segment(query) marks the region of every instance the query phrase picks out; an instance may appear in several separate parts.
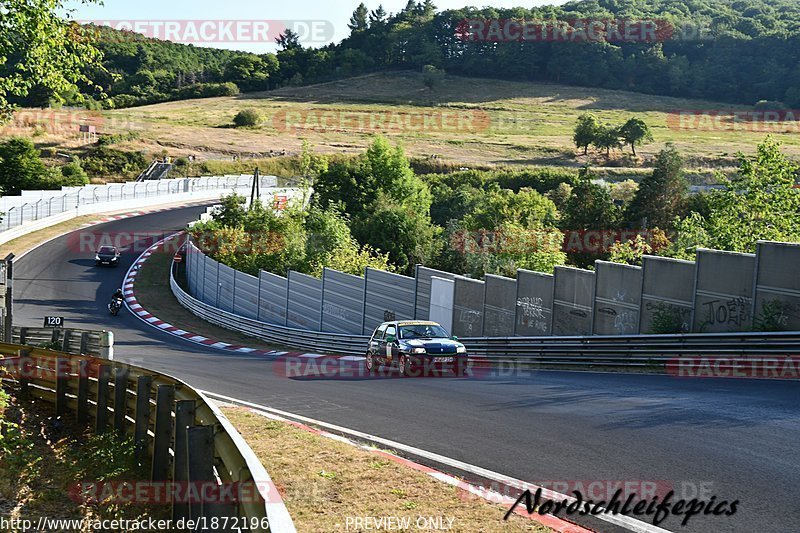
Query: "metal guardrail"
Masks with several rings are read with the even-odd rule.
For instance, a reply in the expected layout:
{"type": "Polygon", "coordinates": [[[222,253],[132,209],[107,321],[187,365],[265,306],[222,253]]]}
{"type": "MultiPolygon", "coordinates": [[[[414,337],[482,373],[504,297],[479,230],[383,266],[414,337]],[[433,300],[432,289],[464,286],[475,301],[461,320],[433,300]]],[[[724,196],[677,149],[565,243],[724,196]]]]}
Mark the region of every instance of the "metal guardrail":
{"type": "MultiPolygon", "coordinates": [[[[461,338],[471,356],[476,356],[477,361],[497,365],[517,365],[524,364],[548,367],[664,367],[671,360],[685,356],[711,355],[745,359],[754,356],[783,356],[800,354],[800,332],[780,332],[776,333],[740,333],[567,337],[461,338]]],[[[323,353],[347,355],[365,355],[369,337],[303,330],[270,324],[233,314],[198,300],[184,291],[174,278],[174,267],[170,275],[171,290],[180,303],[199,318],[221,327],[246,334],[277,345],[323,353]]]]}
{"type": "Polygon", "coordinates": [[[329,333],[323,333],[269,324],[252,319],[233,314],[197,300],[182,289],[175,279],[174,274],[174,267],[170,271],[170,281],[172,292],[181,304],[198,317],[208,322],[230,330],[237,331],[279,346],[291,346],[295,348],[315,352],[349,355],[364,355],[369,340],[369,336],[363,336],[329,333]]]}
{"type": "MultiPolygon", "coordinates": [[[[0,212],[4,212],[0,224],[0,232],[7,231],[18,226],[52,216],[74,210],[81,206],[165,196],[204,191],[229,190],[233,189],[243,193],[251,188],[252,176],[215,176],[211,177],[185,178],[119,183],[66,188],[60,191],[23,191],[22,196],[7,196],[0,199],[0,212]]],[[[271,183],[276,184],[276,177],[262,176],[264,189],[271,183]]]]}
{"type": "Polygon", "coordinates": [[[176,378],[131,365],[84,356],[79,356],[10,344],[0,344],[0,361],[10,372],[3,380],[5,385],[17,388],[18,394],[53,403],[57,417],[73,411],[79,424],[92,423],[98,435],[112,429],[119,435],[133,437],[136,455],[140,460],[149,459],[151,466],[151,482],[197,484],[200,495],[226,484],[230,493],[238,496],[233,503],[207,502],[173,502],[172,519],[229,518],[245,521],[252,532],[295,533],[295,528],[287,510],[263,465],[221,411],[204,395],[176,378]]]}
{"type": "Polygon", "coordinates": [[[57,345],[58,349],[69,354],[94,356],[106,359],[113,359],[113,333],[109,331],[93,331],[74,329],[36,328],[14,326],[11,343],[40,347],[44,345],[57,345]]]}

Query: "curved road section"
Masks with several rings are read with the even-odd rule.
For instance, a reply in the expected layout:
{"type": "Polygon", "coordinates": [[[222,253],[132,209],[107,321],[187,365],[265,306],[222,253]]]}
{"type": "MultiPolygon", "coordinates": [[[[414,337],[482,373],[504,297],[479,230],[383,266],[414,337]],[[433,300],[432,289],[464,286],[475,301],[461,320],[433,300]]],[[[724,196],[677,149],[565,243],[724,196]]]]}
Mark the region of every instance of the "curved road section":
{"type": "MultiPolygon", "coordinates": [[[[579,372],[546,372],[486,376],[479,379],[286,379],[280,363],[266,358],[225,353],[196,346],[149,327],[127,312],[112,318],[105,306],[139,252],[124,251],[119,269],[95,268],[92,253],[75,246],[75,235],[53,240],[23,257],[16,265],[15,298],[16,323],[39,327],[45,315],[64,316],[68,327],[114,330],[116,358],[179,376],[197,388],[286,411],[406,444],[565,493],[582,489],[585,497],[608,498],[618,487],[639,493],[644,498],[674,489],[677,498],[738,501],[738,511],[734,516],[695,515],[685,527],[674,516],[659,525],[672,531],[797,532],[800,522],[800,465],[797,448],[800,438],[800,383],[793,381],[679,378],[664,376],[579,372]]],[[[131,218],[90,228],[91,233],[171,232],[196,219],[203,208],[194,207],[131,218]]]]}

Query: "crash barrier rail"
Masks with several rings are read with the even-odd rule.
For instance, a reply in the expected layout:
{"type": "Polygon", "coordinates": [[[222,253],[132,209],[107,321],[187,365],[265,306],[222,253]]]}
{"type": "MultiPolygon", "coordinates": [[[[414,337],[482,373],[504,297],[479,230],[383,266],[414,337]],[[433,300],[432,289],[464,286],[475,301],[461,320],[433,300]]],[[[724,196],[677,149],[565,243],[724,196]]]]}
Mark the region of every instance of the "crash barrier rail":
{"type": "Polygon", "coordinates": [[[649,335],[664,330],[676,333],[717,333],[754,331],[758,327],[778,328],[785,331],[800,331],[800,279],[786,266],[800,262],[800,243],[759,242],[757,254],[742,254],[705,250],[698,251],[696,263],[645,255],[644,268],[598,261],[595,272],[556,266],[555,275],[519,270],[516,279],[487,275],[483,281],[418,266],[413,277],[367,268],[361,277],[326,268],[318,278],[290,270],[285,276],[262,271],[256,275],[236,270],[202,251],[219,245],[202,234],[196,244],[191,238],[185,248],[188,292],[201,301],[248,318],[283,326],[366,336],[381,322],[396,319],[435,319],[459,337],[508,337],[649,335]]]}
{"type": "MultiPolygon", "coordinates": [[[[782,356],[800,354],[800,333],[796,332],[763,333],[685,334],[575,337],[550,337],[466,338],[460,339],[478,363],[484,362],[494,365],[517,365],[521,364],[541,366],[663,367],[669,360],[685,356],[716,355],[745,358],[753,356],[782,356]]],[[[365,355],[369,336],[346,335],[324,332],[317,332],[274,325],[233,314],[198,300],[184,291],[175,278],[173,267],[170,276],[171,291],[183,306],[201,319],[221,327],[246,334],[276,345],[317,352],[346,355],[365,355]]]]}
{"type": "Polygon", "coordinates": [[[0,363],[7,368],[3,383],[17,390],[20,395],[54,404],[56,417],[73,412],[79,424],[91,424],[98,435],[113,430],[120,438],[133,437],[135,458],[150,466],[153,488],[174,486],[184,494],[195,493],[202,495],[202,501],[171,501],[173,521],[220,518],[219,524],[245,522],[252,532],[295,533],[295,528],[290,516],[266,470],[244,440],[217,406],[201,393],[176,378],[135,366],[86,356],[79,356],[10,344],[0,344],[0,363]],[[219,502],[218,494],[234,495],[219,502]]]}
{"type": "Polygon", "coordinates": [[[257,320],[239,316],[202,302],[185,292],[175,279],[173,267],[170,272],[170,281],[172,292],[180,303],[191,312],[200,318],[208,322],[233,331],[238,331],[265,341],[277,346],[290,346],[297,349],[347,355],[364,355],[369,337],[363,336],[316,332],[269,324],[257,320]]]}
{"type": "MultiPolygon", "coordinates": [[[[44,191],[22,191],[21,196],[5,196],[0,198],[0,244],[24,234],[20,232],[21,226],[30,226],[35,230],[47,226],[45,219],[53,218],[52,223],[58,223],[75,216],[129,208],[211,198],[217,192],[231,191],[246,192],[252,188],[252,175],[205,177],[155,180],[74,187],[64,187],[60,190],[44,191]]],[[[277,178],[273,176],[261,176],[260,188],[265,189],[277,186],[277,178]]]]}
{"type": "Polygon", "coordinates": [[[94,331],[66,328],[68,329],[50,328],[37,328],[13,326],[13,334],[12,343],[38,347],[45,345],[49,347],[56,347],[60,350],[69,354],[94,356],[104,359],[113,359],[113,348],[114,340],[113,333],[109,331],[94,331]]]}

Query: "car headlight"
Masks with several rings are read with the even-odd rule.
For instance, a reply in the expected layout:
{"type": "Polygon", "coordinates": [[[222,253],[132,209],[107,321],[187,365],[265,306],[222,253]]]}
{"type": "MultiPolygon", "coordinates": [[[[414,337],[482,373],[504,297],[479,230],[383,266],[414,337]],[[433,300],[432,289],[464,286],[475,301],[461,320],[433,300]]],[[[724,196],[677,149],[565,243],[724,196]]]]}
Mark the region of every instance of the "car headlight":
{"type": "Polygon", "coordinates": [[[96,261],[101,261],[100,256],[98,255],[96,255],[95,258],[96,261]]]}
{"type": "Polygon", "coordinates": [[[426,353],[426,349],[423,347],[417,347],[412,349],[412,353],[415,354],[424,354],[426,353]]]}
{"type": "Polygon", "coordinates": [[[118,257],[114,257],[110,260],[113,262],[116,262],[118,259],[118,257]]]}
{"type": "Polygon", "coordinates": [[[467,351],[465,346],[462,345],[457,347],[457,353],[465,354],[467,351]]]}

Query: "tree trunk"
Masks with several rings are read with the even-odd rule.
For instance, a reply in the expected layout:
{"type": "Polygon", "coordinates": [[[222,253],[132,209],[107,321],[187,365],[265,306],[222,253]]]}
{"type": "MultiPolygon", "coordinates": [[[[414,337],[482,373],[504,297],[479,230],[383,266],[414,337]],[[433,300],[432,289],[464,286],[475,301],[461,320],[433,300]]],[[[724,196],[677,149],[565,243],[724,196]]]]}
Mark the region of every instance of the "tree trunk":
{"type": "Polygon", "coordinates": [[[634,157],[636,157],[635,144],[633,143],[631,143],[631,146],[634,157]]]}

